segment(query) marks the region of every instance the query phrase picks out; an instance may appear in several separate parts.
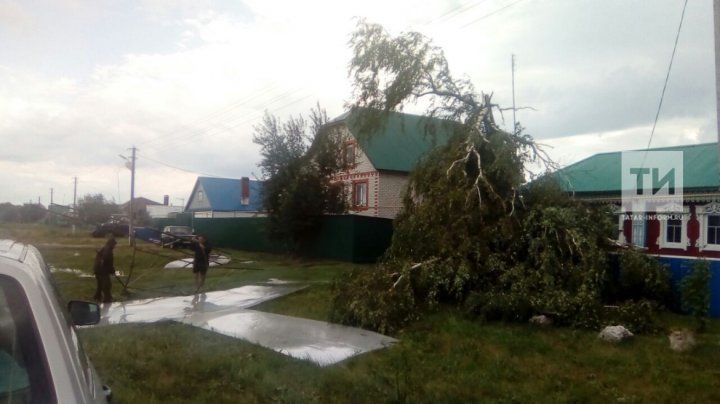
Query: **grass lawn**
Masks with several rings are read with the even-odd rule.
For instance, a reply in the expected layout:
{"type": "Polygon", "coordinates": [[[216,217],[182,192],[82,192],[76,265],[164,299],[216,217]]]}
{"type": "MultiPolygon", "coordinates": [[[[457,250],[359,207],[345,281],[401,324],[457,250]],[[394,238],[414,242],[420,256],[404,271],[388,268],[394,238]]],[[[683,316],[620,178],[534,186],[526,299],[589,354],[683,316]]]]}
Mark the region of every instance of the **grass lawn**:
{"type": "MultiPolygon", "coordinates": [[[[720,321],[710,321],[707,332],[699,336],[700,346],[690,353],[678,354],[669,350],[666,334],[641,336],[618,346],[598,342],[595,332],[557,328],[537,329],[523,324],[481,323],[452,308],[443,308],[395,335],[402,341],[394,347],[362,355],[324,369],[248,343],[197,328],[169,322],[143,325],[124,325],[82,330],[80,334],[88,354],[105,382],[114,389],[116,402],[376,402],[462,402],[473,401],[531,402],[583,401],[664,402],[680,400],[692,402],[720,402],[720,321]]],[[[331,297],[330,282],[339,274],[352,268],[351,264],[328,261],[297,260],[275,255],[230,251],[235,266],[240,261],[254,261],[244,269],[210,269],[207,289],[224,289],[275,278],[307,281],[308,289],[262,304],[254,309],[322,320],[327,318],[331,297]]],[[[15,237],[39,246],[49,265],[90,271],[94,249],[103,242],[62,230],[49,231],[43,226],[0,227],[0,237],[15,237]]],[[[121,296],[117,283],[113,288],[120,299],[187,294],[193,289],[190,270],[162,270],[167,259],[138,252],[133,277],[137,280],[130,296],[121,296]]],[[[94,280],[66,273],[55,273],[65,298],[89,298],[94,290],[94,280]]],[[[116,255],[117,268],[127,273],[132,251],[120,242],[116,255]]],[[[690,324],[686,317],[667,315],[662,321],[671,328],[690,324]]],[[[180,257],[179,253],[155,248],[151,251],[180,257]]]]}

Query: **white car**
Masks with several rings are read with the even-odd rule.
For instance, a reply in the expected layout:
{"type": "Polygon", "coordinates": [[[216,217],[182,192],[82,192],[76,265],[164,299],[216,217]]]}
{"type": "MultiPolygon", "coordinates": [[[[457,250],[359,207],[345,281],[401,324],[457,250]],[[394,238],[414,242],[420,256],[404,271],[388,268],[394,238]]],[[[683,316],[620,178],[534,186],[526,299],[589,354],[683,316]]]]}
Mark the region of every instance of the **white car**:
{"type": "Polygon", "coordinates": [[[100,310],[97,304],[71,300],[66,309],[62,304],[48,269],[39,251],[35,247],[8,240],[0,240],[0,403],[91,403],[106,402],[110,400],[110,390],[102,385],[94,369],[82,349],[73,326],[96,324],[100,318],[100,310]]]}

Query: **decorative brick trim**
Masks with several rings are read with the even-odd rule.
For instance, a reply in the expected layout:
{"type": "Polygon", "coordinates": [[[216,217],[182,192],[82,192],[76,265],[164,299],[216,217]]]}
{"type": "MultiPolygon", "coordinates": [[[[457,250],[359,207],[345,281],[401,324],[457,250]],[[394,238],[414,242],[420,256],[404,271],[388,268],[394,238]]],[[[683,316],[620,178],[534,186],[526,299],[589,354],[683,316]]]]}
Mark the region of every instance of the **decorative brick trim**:
{"type": "Polygon", "coordinates": [[[363,179],[373,177],[378,177],[378,171],[371,171],[369,172],[358,173],[346,174],[339,174],[332,177],[331,181],[345,181],[363,179]]]}

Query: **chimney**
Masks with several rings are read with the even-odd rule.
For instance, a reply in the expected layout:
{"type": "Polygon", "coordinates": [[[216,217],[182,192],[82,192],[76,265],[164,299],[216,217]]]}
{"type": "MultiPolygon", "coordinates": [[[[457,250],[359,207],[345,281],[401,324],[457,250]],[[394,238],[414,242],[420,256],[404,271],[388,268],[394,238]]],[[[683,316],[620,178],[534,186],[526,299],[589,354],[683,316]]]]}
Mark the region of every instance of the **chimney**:
{"type": "Polygon", "coordinates": [[[163,198],[163,205],[168,206],[169,204],[169,195],[164,195],[163,198]]]}
{"type": "Polygon", "coordinates": [[[244,205],[248,205],[249,203],[250,191],[250,182],[248,177],[242,177],[241,180],[241,204],[244,205]]]}

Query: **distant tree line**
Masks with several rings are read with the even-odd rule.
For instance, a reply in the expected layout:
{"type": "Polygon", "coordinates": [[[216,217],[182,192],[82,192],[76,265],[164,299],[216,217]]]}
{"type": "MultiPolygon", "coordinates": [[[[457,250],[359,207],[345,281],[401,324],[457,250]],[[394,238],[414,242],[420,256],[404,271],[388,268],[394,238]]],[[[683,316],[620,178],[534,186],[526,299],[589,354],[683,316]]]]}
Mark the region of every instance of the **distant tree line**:
{"type": "Polygon", "coordinates": [[[43,205],[28,203],[21,205],[15,205],[5,202],[7,203],[0,203],[0,222],[32,223],[40,221],[45,218],[47,213],[46,209],[43,205]]]}
{"type": "MultiPolygon", "coordinates": [[[[75,210],[68,206],[57,205],[48,208],[40,204],[28,203],[21,205],[16,205],[6,202],[0,204],[0,222],[9,223],[35,223],[43,221],[48,221],[52,223],[73,223],[92,225],[108,221],[112,215],[122,213],[121,207],[113,201],[106,199],[101,193],[96,194],[87,194],[79,199],[75,210]]],[[[139,216],[140,221],[145,222],[147,214],[143,211],[139,216]]]]}

